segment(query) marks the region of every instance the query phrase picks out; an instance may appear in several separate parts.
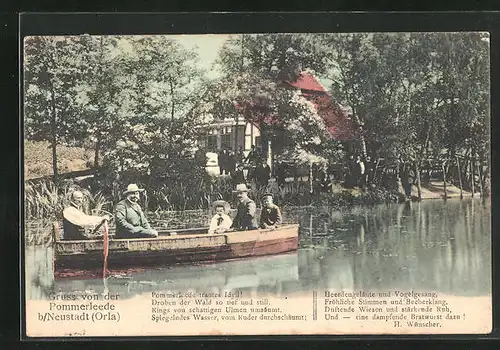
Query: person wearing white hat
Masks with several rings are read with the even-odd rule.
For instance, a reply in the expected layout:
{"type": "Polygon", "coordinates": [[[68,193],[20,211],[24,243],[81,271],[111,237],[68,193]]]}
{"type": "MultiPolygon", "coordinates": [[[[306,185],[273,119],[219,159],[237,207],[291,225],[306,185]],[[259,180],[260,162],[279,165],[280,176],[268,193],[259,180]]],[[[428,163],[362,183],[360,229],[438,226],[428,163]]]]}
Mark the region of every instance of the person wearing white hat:
{"type": "Polygon", "coordinates": [[[119,202],[115,208],[116,238],[153,238],[159,236],[156,230],[152,229],[147,219],[138,202],[140,198],[140,193],[145,190],[140,188],[135,184],[129,184],[127,189],[123,194],[126,198],[119,202]]]}
{"type": "Polygon", "coordinates": [[[225,232],[229,230],[232,224],[232,219],[227,213],[230,207],[226,201],[219,200],[212,203],[212,207],[215,212],[215,214],[210,222],[208,233],[211,234],[217,233],[221,233],[225,232]]]}
{"type": "Polygon", "coordinates": [[[232,193],[236,193],[239,203],[237,209],[237,213],[235,219],[234,217],[232,228],[239,230],[252,230],[258,228],[256,221],[256,205],[254,201],[248,197],[248,189],[246,184],[238,184],[235,191],[232,193]]]}
{"type": "Polygon", "coordinates": [[[68,240],[76,240],[91,239],[99,235],[96,231],[105,220],[109,220],[109,216],[93,216],[85,214],[82,209],[82,204],[84,200],[84,194],[80,191],[77,190],[71,193],[70,201],[70,205],[63,210],[63,230],[64,234],[63,239],[68,240]]]}

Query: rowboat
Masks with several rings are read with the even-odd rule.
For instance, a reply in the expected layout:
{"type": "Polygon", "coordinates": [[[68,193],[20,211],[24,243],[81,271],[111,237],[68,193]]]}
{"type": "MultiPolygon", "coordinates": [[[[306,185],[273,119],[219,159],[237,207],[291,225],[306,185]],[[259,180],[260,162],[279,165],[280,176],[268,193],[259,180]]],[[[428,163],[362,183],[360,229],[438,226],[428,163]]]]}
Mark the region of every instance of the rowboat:
{"type": "MultiPolygon", "coordinates": [[[[108,246],[107,263],[108,268],[118,268],[153,265],[159,266],[183,263],[208,262],[277,254],[298,250],[298,240],[299,224],[285,224],[273,229],[261,229],[245,231],[234,231],[217,234],[208,234],[208,228],[201,228],[178,230],[159,230],[159,237],[153,238],[118,239],[111,236],[108,246]]],[[[53,264],[55,272],[68,269],[84,270],[102,267],[104,262],[104,240],[62,240],[58,231],[54,228],[53,243],[53,264]]]]}

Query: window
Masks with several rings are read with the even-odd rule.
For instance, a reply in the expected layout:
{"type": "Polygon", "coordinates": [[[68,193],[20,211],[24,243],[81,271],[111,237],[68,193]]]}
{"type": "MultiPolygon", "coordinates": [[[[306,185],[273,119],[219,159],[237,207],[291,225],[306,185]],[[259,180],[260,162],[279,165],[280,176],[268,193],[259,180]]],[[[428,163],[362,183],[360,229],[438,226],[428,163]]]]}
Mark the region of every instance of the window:
{"type": "Polygon", "coordinates": [[[231,134],[224,134],[222,135],[221,136],[221,148],[224,149],[232,149],[231,138],[231,134]]]}
{"type": "Polygon", "coordinates": [[[261,136],[256,136],[255,139],[255,145],[256,147],[260,147],[262,146],[261,141],[261,136]]]}
{"type": "Polygon", "coordinates": [[[207,149],[212,152],[216,152],[217,150],[217,135],[209,135],[207,138],[207,149]]]}

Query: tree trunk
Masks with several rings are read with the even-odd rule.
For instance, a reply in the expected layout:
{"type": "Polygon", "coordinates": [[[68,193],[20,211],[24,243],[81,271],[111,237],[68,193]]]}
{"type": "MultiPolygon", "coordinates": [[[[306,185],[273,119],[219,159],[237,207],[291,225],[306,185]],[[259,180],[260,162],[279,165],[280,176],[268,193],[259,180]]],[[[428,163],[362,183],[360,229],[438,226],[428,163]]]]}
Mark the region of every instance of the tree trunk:
{"type": "Polygon", "coordinates": [[[447,198],[447,194],[446,177],[446,171],[444,161],[442,164],[443,181],[444,197],[445,201],[447,198]]]}
{"type": "Polygon", "coordinates": [[[475,169],[474,168],[475,164],[474,159],[474,153],[473,151],[471,152],[470,167],[471,186],[472,192],[472,197],[474,197],[475,193],[475,182],[474,173],[475,169]]]}
{"type": "Polygon", "coordinates": [[[99,156],[101,144],[101,135],[97,135],[97,140],[95,145],[94,164],[94,169],[97,171],[99,167],[99,156]]]}
{"type": "Polygon", "coordinates": [[[480,196],[483,197],[484,197],[484,193],[482,179],[482,164],[481,162],[477,162],[480,164],[477,164],[478,170],[479,180],[479,184],[480,196]]]}
{"type": "Polygon", "coordinates": [[[367,150],[366,143],[363,132],[363,128],[360,120],[356,112],[354,110],[353,116],[354,120],[359,127],[360,137],[360,141],[362,154],[364,158],[365,160],[367,156],[367,150]]]}
{"type": "Polygon", "coordinates": [[[417,185],[418,201],[421,201],[421,181],[420,172],[420,168],[418,164],[418,162],[416,162],[415,165],[415,173],[417,181],[417,185]]]}
{"type": "Polygon", "coordinates": [[[460,199],[463,199],[463,187],[462,183],[461,170],[459,161],[458,156],[455,156],[457,165],[458,172],[458,176],[460,189],[460,199]]]}
{"type": "Polygon", "coordinates": [[[172,121],[174,119],[175,111],[174,94],[174,88],[171,78],[169,81],[170,86],[171,100],[171,117],[172,121]]]}
{"type": "Polygon", "coordinates": [[[57,158],[57,148],[56,150],[58,140],[57,137],[57,118],[55,102],[55,93],[51,77],[49,77],[50,90],[51,94],[51,133],[52,138],[51,142],[52,154],[52,159],[53,179],[56,183],[58,179],[57,158]]]}
{"type": "Polygon", "coordinates": [[[53,135],[53,139],[51,144],[52,152],[52,161],[53,177],[53,181],[56,182],[57,182],[58,178],[57,159],[57,152],[56,148],[57,144],[57,139],[55,135],[53,135]]]}
{"type": "Polygon", "coordinates": [[[312,162],[309,162],[309,192],[312,193],[313,193],[313,181],[312,166],[312,162]]]}

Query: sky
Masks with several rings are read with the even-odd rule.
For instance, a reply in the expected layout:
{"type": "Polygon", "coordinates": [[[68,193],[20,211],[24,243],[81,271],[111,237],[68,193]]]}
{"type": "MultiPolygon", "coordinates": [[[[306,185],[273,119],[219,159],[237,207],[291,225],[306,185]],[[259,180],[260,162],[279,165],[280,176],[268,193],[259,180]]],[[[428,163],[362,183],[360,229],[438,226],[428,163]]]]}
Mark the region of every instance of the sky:
{"type": "MultiPolygon", "coordinates": [[[[218,34],[204,34],[202,35],[171,35],[170,37],[176,40],[186,48],[195,49],[197,50],[200,58],[200,67],[207,70],[207,77],[212,79],[218,77],[220,72],[212,69],[212,66],[217,57],[219,51],[227,40],[234,35],[218,34]]],[[[324,86],[328,88],[332,82],[328,79],[323,79],[318,77],[318,79],[324,86]]]]}
{"type": "Polygon", "coordinates": [[[174,39],[187,48],[197,50],[200,58],[199,64],[201,68],[205,69],[209,72],[207,77],[213,78],[219,75],[217,71],[212,70],[212,66],[219,52],[226,40],[230,38],[230,35],[224,35],[205,34],[201,35],[171,35],[169,37],[174,39]]]}

